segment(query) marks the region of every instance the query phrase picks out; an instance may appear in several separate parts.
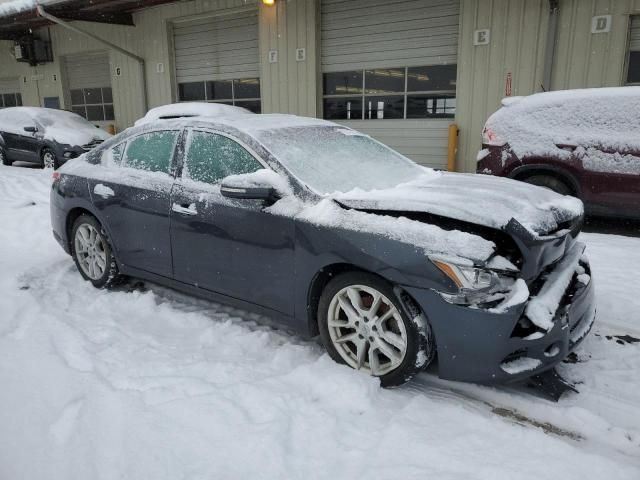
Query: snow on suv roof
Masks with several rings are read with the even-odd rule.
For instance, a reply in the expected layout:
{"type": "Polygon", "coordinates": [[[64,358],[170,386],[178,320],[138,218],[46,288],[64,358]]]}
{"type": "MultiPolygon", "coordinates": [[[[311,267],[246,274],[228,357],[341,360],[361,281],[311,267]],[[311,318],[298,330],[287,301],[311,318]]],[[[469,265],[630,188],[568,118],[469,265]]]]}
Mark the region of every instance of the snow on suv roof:
{"type": "Polygon", "coordinates": [[[488,119],[485,128],[491,131],[497,140],[509,144],[516,155],[520,158],[527,156],[550,156],[569,157],[570,153],[557,146],[572,145],[585,147],[596,146],[622,151],[640,151],[640,87],[617,87],[615,88],[597,88],[547,92],[503,101],[503,106],[488,119]]]}
{"type": "Polygon", "coordinates": [[[135,122],[136,126],[144,124],[158,120],[188,117],[231,117],[241,115],[252,115],[252,112],[244,108],[223,104],[199,102],[185,102],[165,105],[149,110],[145,116],[135,122]]]}

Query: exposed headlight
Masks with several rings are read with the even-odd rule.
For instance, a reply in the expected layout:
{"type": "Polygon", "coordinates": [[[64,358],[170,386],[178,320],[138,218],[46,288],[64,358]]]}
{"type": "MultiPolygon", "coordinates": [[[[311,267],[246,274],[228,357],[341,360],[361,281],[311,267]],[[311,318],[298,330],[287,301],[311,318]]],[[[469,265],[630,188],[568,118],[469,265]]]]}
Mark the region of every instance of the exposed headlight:
{"type": "Polygon", "coordinates": [[[445,299],[451,303],[462,304],[474,304],[492,301],[501,299],[505,295],[500,295],[501,292],[508,292],[516,280],[516,272],[510,271],[501,271],[493,270],[488,268],[469,265],[462,265],[437,259],[432,259],[432,261],[444,274],[452,280],[459,289],[458,293],[453,294],[441,292],[440,293],[445,299]]]}

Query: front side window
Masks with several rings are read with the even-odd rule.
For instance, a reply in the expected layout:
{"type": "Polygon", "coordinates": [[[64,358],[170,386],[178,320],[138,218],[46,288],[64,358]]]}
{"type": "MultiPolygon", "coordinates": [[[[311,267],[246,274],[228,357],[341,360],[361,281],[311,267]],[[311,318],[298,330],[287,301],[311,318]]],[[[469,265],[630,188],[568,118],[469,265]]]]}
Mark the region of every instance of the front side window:
{"type": "Polygon", "coordinates": [[[456,77],[457,64],[397,68],[373,69],[328,73],[323,74],[323,85],[324,89],[323,104],[324,118],[332,120],[354,120],[436,118],[452,118],[455,114],[456,77]]]}
{"type": "Polygon", "coordinates": [[[179,101],[202,101],[232,105],[246,108],[255,113],[261,113],[260,88],[260,82],[259,78],[244,78],[239,79],[208,81],[188,82],[178,84],[178,93],[179,101]]]}
{"type": "Polygon", "coordinates": [[[126,143],[127,142],[123,142],[111,148],[104,150],[101,156],[101,163],[106,166],[115,165],[119,166],[121,165],[126,143]]]}
{"type": "Polygon", "coordinates": [[[158,131],[140,135],[128,141],[127,144],[123,162],[123,166],[154,172],[171,173],[171,163],[179,133],[178,131],[158,131]]]}
{"type": "Polygon", "coordinates": [[[73,112],[83,117],[89,121],[111,121],[115,119],[114,112],[112,90],[109,86],[102,88],[94,88],[74,89],[70,90],[71,108],[73,112]]]}
{"type": "Polygon", "coordinates": [[[186,153],[183,174],[186,178],[211,184],[215,184],[229,175],[250,173],[264,168],[243,146],[231,139],[222,135],[199,131],[193,131],[190,136],[190,142],[186,153]]]}

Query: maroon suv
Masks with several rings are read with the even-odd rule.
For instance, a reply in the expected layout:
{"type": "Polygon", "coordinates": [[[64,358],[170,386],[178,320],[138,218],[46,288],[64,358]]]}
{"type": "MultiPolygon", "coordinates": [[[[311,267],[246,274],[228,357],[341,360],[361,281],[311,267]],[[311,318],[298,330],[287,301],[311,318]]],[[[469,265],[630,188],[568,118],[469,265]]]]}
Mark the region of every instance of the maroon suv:
{"type": "Polygon", "coordinates": [[[508,177],[549,188],[559,193],[577,196],[585,203],[587,213],[617,217],[640,218],[640,87],[621,87],[559,91],[535,94],[527,97],[514,97],[503,100],[503,106],[487,120],[483,133],[483,148],[478,155],[477,173],[508,177]]]}

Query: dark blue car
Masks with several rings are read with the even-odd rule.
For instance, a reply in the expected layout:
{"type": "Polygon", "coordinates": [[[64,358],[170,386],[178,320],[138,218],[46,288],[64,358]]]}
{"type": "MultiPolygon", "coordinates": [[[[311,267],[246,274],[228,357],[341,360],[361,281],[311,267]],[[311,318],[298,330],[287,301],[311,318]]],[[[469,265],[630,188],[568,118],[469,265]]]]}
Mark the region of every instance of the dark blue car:
{"type": "Polygon", "coordinates": [[[54,236],[75,261],[82,276],[98,288],[114,286],[125,276],[141,278],[197,295],[270,315],[307,336],[319,335],[329,354],[337,361],[378,377],[384,386],[399,385],[427,366],[437,354],[440,377],[486,383],[517,381],[553,368],[586,336],[595,318],[594,292],[584,248],[576,239],[582,223],[582,205],[578,200],[508,179],[440,172],[421,167],[369,137],[331,122],[285,115],[240,115],[223,118],[194,117],[152,121],[130,128],[56,171],[50,200],[54,236]]]}

